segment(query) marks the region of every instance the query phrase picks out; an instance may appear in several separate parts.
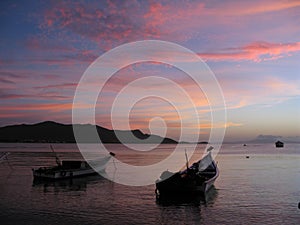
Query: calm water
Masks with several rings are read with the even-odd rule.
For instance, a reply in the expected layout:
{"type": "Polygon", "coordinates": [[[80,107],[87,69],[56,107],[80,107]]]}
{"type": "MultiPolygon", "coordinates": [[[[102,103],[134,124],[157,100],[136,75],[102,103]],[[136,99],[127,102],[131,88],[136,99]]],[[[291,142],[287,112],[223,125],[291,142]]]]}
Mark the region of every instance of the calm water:
{"type": "MultiPolygon", "coordinates": [[[[1,224],[117,224],[300,224],[300,210],[297,205],[300,200],[300,144],[288,144],[282,149],[276,149],[272,144],[254,144],[246,146],[225,144],[216,159],[220,169],[220,176],[215,184],[215,188],[210,191],[206,199],[200,198],[157,201],[154,192],[154,185],[143,187],[131,187],[118,184],[97,176],[92,176],[66,181],[34,184],[31,172],[31,168],[54,165],[55,161],[48,144],[1,144],[0,145],[0,152],[9,151],[8,162],[4,161],[0,165],[0,214],[1,224]],[[246,155],[250,156],[247,160],[246,155]]],[[[108,147],[115,152],[120,160],[134,164],[150,164],[163,158],[172,151],[173,145],[163,145],[157,151],[143,155],[128,151],[120,145],[109,145],[108,147]]],[[[77,159],[82,158],[73,144],[53,144],[61,159],[77,159]]],[[[195,154],[192,159],[196,159],[199,155],[195,154]]],[[[200,146],[199,152],[204,146],[200,146]]]]}

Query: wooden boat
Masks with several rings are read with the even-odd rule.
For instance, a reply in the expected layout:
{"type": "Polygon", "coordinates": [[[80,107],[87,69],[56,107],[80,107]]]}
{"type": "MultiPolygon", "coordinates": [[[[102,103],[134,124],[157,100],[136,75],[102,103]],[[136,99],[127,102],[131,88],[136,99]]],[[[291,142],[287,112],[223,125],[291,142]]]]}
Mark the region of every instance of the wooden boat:
{"type": "Polygon", "coordinates": [[[189,194],[193,194],[198,193],[205,194],[213,185],[215,181],[219,175],[219,171],[217,165],[212,158],[210,150],[202,159],[195,163],[191,166],[184,170],[176,173],[172,173],[168,171],[164,171],[156,182],[156,192],[157,196],[168,195],[189,194]]]}
{"type": "Polygon", "coordinates": [[[63,179],[69,179],[74,177],[85,176],[97,173],[97,172],[104,171],[106,167],[107,164],[111,158],[111,157],[115,155],[111,151],[109,155],[99,159],[91,161],[81,161],[67,160],[60,162],[58,158],[56,158],[57,166],[49,167],[41,167],[37,169],[32,169],[34,179],[50,179],[54,180],[63,179]],[[93,169],[90,165],[90,164],[95,165],[93,169]]]}

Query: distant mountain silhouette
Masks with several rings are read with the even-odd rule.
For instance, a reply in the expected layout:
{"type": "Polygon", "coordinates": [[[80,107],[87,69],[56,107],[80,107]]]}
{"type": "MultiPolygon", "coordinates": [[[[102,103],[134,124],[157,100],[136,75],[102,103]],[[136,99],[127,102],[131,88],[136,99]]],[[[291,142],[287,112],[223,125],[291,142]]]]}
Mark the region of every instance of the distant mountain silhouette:
{"type": "Polygon", "coordinates": [[[294,136],[286,137],[282,136],[268,135],[261,135],[263,134],[259,135],[254,139],[249,142],[262,143],[274,143],[279,140],[288,143],[299,143],[300,141],[300,136],[294,136]]]}
{"type": "Polygon", "coordinates": [[[282,138],[282,136],[266,135],[259,135],[253,140],[252,141],[252,142],[263,143],[272,143],[278,140],[281,140],[282,138]]]}
{"type": "MultiPolygon", "coordinates": [[[[26,124],[5,126],[6,127],[0,127],[0,142],[4,142],[47,143],[76,143],[74,136],[72,124],[62,124],[51,121],[46,121],[39,123],[30,125],[26,124]]],[[[142,133],[140,130],[115,130],[110,130],[100,126],[87,124],[75,124],[74,129],[78,132],[80,132],[80,138],[79,142],[86,143],[94,143],[99,142],[98,138],[99,136],[103,143],[172,143],[178,143],[174,140],[169,138],[164,138],[157,135],[151,135],[142,133]],[[95,128],[98,131],[95,134],[95,128]]]]}

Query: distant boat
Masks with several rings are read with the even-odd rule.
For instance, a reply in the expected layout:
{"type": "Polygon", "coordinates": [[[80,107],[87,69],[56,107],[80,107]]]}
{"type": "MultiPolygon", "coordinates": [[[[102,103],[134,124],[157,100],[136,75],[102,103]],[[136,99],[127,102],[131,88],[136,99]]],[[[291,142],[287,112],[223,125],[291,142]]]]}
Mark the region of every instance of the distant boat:
{"type": "Polygon", "coordinates": [[[219,171],[217,165],[213,159],[212,160],[211,151],[209,151],[202,159],[197,162],[193,163],[189,168],[187,164],[187,169],[174,173],[168,171],[164,171],[156,182],[156,193],[158,197],[166,195],[190,194],[197,193],[205,194],[212,186],[219,175],[219,171]]]}
{"type": "MultiPolygon", "coordinates": [[[[112,156],[115,156],[115,154],[111,152],[110,153],[109,155],[99,159],[91,161],[84,161],[65,160],[61,162],[60,161],[56,155],[56,160],[57,166],[49,167],[41,167],[37,169],[32,169],[34,179],[50,179],[54,180],[61,179],[69,179],[74,177],[85,176],[97,173],[97,172],[104,171],[106,167],[107,163],[108,163],[112,156]],[[94,164],[95,166],[93,169],[90,165],[90,164],[94,164]]],[[[51,148],[53,151],[52,147],[51,148]]]]}
{"type": "Polygon", "coordinates": [[[277,141],[275,144],[276,148],[283,148],[284,147],[284,143],[280,141],[277,141]]]}

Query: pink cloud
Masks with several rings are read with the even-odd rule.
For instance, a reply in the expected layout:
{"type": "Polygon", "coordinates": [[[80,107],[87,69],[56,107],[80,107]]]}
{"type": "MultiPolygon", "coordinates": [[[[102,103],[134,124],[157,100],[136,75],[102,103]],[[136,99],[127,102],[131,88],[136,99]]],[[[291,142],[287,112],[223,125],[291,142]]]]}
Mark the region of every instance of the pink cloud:
{"type": "Polygon", "coordinates": [[[275,12],[292,8],[295,8],[300,6],[300,1],[296,0],[292,1],[270,1],[266,0],[264,1],[250,1],[245,2],[241,1],[242,2],[237,2],[235,1],[230,3],[223,11],[224,14],[241,15],[251,15],[261,13],[275,12]]]}
{"type": "MultiPolygon", "coordinates": [[[[19,100],[23,99],[32,100],[67,100],[71,99],[77,84],[75,83],[49,84],[50,85],[37,86],[45,83],[45,81],[43,77],[37,79],[34,77],[29,77],[18,75],[13,75],[16,73],[11,73],[13,77],[9,78],[0,78],[0,84],[2,81],[2,88],[0,91],[0,99],[4,100],[13,99],[19,100]]],[[[48,80],[48,84],[52,81],[53,76],[50,76],[50,80],[48,80]]],[[[45,76],[48,77],[48,75],[45,76]]]]}
{"type": "Polygon", "coordinates": [[[24,43],[24,45],[31,53],[29,57],[28,56],[24,59],[22,59],[22,62],[26,62],[32,64],[58,65],[63,66],[73,66],[74,64],[78,64],[78,61],[83,62],[92,62],[96,57],[92,52],[88,52],[88,50],[81,50],[74,46],[74,43],[64,40],[60,38],[53,39],[48,37],[48,35],[42,36],[40,33],[40,35],[28,38],[24,43]]]}
{"type": "Polygon", "coordinates": [[[82,37],[87,37],[95,41],[99,44],[105,42],[105,46],[111,46],[113,41],[128,41],[151,35],[151,31],[147,31],[143,23],[140,18],[141,11],[143,10],[139,2],[133,1],[121,1],[116,4],[110,1],[104,1],[102,2],[96,2],[87,4],[78,2],[55,2],[44,14],[44,20],[41,25],[41,28],[48,30],[59,30],[63,34],[69,31],[79,35],[82,37]]]}
{"type": "Polygon", "coordinates": [[[65,42],[60,43],[58,40],[45,39],[41,39],[36,37],[30,37],[29,39],[24,42],[26,43],[24,43],[27,48],[34,50],[38,50],[52,52],[72,52],[77,49],[73,48],[75,47],[67,46],[65,42]]]}
{"type": "Polygon", "coordinates": [[[200,53],[198,54],[206,60],[219,61],[225,61],[229,60],[230,61],[249,60],[258,62],[268,60],[274,60],[285,56],[289,56],[293,53],[300,52],[300,42],[290,43],[277,43],[259,42],[255,42],[241,47],[224,49],[222,52],[208,53],[200,53]]]}
{"type": "MultiPolygon", "coordinates": [[[[223,35],[228,35],[242,25],[236,21],[240,21],[240,17],[266,13],[278,13],[279,11],[293,9],[300,6],[299,1],[290,1],[274,2],[263,0],[265,1],[245,2],[238,3],[235,1],[228,1],[217,4],[194,1],[188,2],[172,2],[172,4],[168,4],[164,2],[152,1],[147,2],[129,1],[122,1],[117,4],[111,1],[93,2],[86,4],[79,2],[63,1],[65,2],[54,2],[44,13],[43,19],[40,26],[44,32],[42,44],[37,39],[30,40],[27,44],[33,48],[42,48],[46,45],[49,45],[48,49],[54,52],[64,52],[65,54],[58,57],[37,58],[32,60],[36,63],[42,63],[50,65],[72,66],[80,61],[85,62],[92,62],[98,55],[97,51],[88,50],[82,51],[78,49],[73,49],[66,46],[57,46],[49,41],[48,34],[53,34],[57,36],[65,42],[75,45],[84,45],[88,39],[97,44],[102,50],[106,50],[123,43],[145,39],[154,38],[180,42],[203,36],[214,39],[218,42],[222,41],[222,34],[212,34],[212,28],[228,29],[229,24],[231,31],[224,31],[223,35]]],[[[268,52],[259,47],[263,42],[254,43],[258,49],[250,49],[251,46],[243,46],[239,49],[227,49],[215,52],[203,52],[199,54],[208,60],[250,60],[254,61],[269,60],[280,58],[285,52],[283,51],[279,54],[275,52],[275,46],[268,46],[268,52]],[[268,58],[263,57],[262,54],[269,54],[268,58]]],[[[244,22],[242,26],[247,26],[250,22],[244,22]]],[[[269,20],[268,18],[263,16],[261,20],[269,20]]],[[[270,28],[268,26],[265,32],[266,34],[270,28]]],[[[286,46],[282,46],[281,51],[286,46]]]]}
{"type": "Polygon", "coordinates": [[[16,103],[15,101],[11,101],[10,104],[2,104],[0,107],[0,125],[9,125],[19,123],[26,123],[30,122],[35,123],[38,121],[48,120],[52,120],[64,122],[71,122],[70,111],[72,107],[72,103],[30,103],[32,104],[16,103]]]}
{"type": "MultiPolygon", "coordinates": [[[[260,17],[260,22],[267,21],[270,25],[269,16],[263,16],[267,13],[277,13],[275,19],[276,21],[279,11],[294,9],[300,6],[300,1],[277,1],[277,2],[265,0],[263,1],[239,1],[241,2],[232,1],[220,2],[216,4],[209,2],[204,3],[199,1],[181,2],[172,2],[172,4],[167,4],[155,2],[151,2],[147,12],[144,16],[146,21],[146,25],[149,29],[158,30],[160,38],[166,38],[170,40],[180,41],[184,41],[192,39],[196,37],[207,36],[208,34],[211,39],[212,32],[211,34],[212,29],[217,29],[222,30],[227,27],[227,29],[222,33],[218,32],[219,35],[212,37],[216,39],[220,38],[220,36],[232,33],[241,28],[240,26],[246,26],[251,25],[251,21],[256,18],[260,17]],[[254,17],[249,21],[250,16],[254,17]]],[[[271,29],[270,27],[266,27],[264,33],[271,29]]],[[[293,11],[291,15],[295,14],[293,11]]]]}
{"type": "Polygon", "coordinates": [[[34,88],[41,89],[47,89],[51,88],[49,89],[56,88],[70,88],[74,89],[72,88],[77,87],[78,84],[76,83],[65,83],[61,84],[54,84],[52,85],[38,86],[34,88]]]}
{"type": "Polygon", "coordinates": [[[0,99],[4,100],[15,99],[19,100],[24,99],[36,100],[40,99],[45,100],[65,100],[72,99],[72,97],[63,95],[60,95],[56,93],[52,93],[34,94],[26,94],[10,93],[8,92],[6,93],[2,91],[1,93],[0,91],[0,99]]]}

